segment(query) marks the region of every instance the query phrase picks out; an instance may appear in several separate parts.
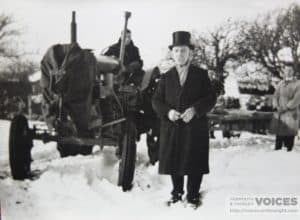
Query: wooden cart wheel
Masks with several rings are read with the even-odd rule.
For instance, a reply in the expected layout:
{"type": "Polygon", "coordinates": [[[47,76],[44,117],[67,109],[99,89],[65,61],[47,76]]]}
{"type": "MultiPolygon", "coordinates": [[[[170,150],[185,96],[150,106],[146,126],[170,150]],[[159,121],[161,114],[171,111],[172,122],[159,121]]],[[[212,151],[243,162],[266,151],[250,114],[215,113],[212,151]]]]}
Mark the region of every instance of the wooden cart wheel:
{"type": "Polygon", "coordinates": [[[31,169],[30,167],[32,159],[31,158],[31,149],[33,145],[32,136],[31,138],[30,131],[28,126],[28,122],[25,116],[21,115],[16,115],[18,116],[14,117],[11,123],[9,137],[9,159],[11,171],[13,179],[19,180],[23,180],[26,178],[30,177],[31,173],[31,169]]]}
{"type": "Polygon", "coordinates": [[[118,185],[122,187],[123,191],[127,191],[131,189],[132,187],[132,183],[134,176],[135,167],[136,155],[136,137],[137,133],[135,124],[131,118],[128,118],[126,122],[124,131],[125,133],[122,139],[121,144],[121,159],[119,165],[119,172],[118,185]]]}

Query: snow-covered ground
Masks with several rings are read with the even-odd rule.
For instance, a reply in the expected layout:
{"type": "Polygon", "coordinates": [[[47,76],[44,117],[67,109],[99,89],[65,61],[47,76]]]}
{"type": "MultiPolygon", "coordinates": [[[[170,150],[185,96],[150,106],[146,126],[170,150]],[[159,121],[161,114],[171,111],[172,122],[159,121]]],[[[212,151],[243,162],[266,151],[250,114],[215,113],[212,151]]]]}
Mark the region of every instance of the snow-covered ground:
{"type": "Polygon", "coordinates": [[[102,151],[95,147],[92,155],[60,158],[54,143],[50,143],[45,145],[40,142],[36,142],[32,152],[34,160],[32,166],[33,170],[41,170],[41,175],[37,180],[15,181],[11,178],[8,163],[8,143],[9,121],[0,121],[0,193],[2,220],[11,220],[28,219],[33,220],[84,219],[88,220],[113,219],[196,219],[300,219],[300,214],[245,214],[233,214],[228,211],[228,199],[237,196],[241,197],[250,196],[271,196],[276,197],[281,196],[285,197],[290,196],[294,197],[300,195],[300,141],[297,140],[296,146],[293,152],[279,151],[273,151],[274,136],[255,135],[243,132],[240,138],[234,138],[230,140],[224,139],[217,132],[217,139],[211,140],[210,161],[211,174],[205,176],[202,185],[203,204],[199,209],[194,210],[181,204],[177,204],[173,207],[166,207],[164,203],[169,197],[171,186],[168,176],[157,175],[158,166],[147,166],[147,151],[144,136],[138,145],[138,150],[134,183],[134,188],[129,192],[124,193],[117,185],[118,161],[115,156],[113,148],[105,147],[102,151]]]}

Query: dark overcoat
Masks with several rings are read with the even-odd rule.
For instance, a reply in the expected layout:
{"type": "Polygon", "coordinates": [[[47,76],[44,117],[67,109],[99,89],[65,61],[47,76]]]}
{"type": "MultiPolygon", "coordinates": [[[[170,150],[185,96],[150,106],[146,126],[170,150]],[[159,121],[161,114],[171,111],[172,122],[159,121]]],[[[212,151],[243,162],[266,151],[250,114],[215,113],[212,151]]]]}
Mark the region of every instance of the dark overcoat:
{"type": "MultiPolygon", "coordinates": [[[[136,47],[132,41],[127,45],[125,46],[124,63],[125,67],[126,66],[135,61],[138,61],[140,64],[139,68],[142,68],[143,64],[143,62],[140,56],[138,47],[136,47]]],[[[119,57],[120,49],[121,45],[121,41],[119,38],[119,41],[108,48],[104,55],[109,56],[114,56],[119,57]]]]}
{"type": "MultiPolygon", "coordinates": [[[[124,72],[124,79],[128,84],[133,83],[138,86],[140,86],[142,82],[145,73],[142,69],[143,65],[143,61],[140,56],[139,49],[134,44],[132,40],[128,45],[125,46],[124,60],[124,64],[128,69],[128,71],[124,72]]],[[[121,39],[119,39],[119,41],[108,48],[108,50],[103,54],[107,56],[112,56],[119,57],[121,44],[121,39]]]]}
{"type": "Polygon", "coordinates": [[[152,104],[155,111],[161,119],[160,140],[159,165],[159,174],[184,175],[196,175],[209,173],[209,143],[208,120],[206,115],[214,106],[216,102],[216,95],[213,90],[206,70],[191,65],[189,68],[187,78],[183,86],[180,85],[178,73],[175,67],[171,69],[161,77],[161,79],[152,99],[152,104]],[[189,107],[194,107],[196,111],[196,115],[189,123],[185,123],[180,119],[175,122],[170,121],[167,115],[170,110],[174,109],[182,113],[189,107]]]}

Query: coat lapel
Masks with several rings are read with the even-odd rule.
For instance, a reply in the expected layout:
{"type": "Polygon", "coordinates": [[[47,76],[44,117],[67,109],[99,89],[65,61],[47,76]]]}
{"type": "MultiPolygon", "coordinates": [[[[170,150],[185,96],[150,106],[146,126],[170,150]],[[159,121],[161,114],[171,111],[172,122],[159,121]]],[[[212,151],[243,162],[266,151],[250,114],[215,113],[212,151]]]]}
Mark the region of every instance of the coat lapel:
{"type": "Polygon", "coordinates": [[[182,85],[183,91],[186,87],[187,89],[191,83],[193,83],[192,77],[192,73],[191,69],[192,69],[190,65],[189,67],[186,80],[183,86],[182,85]]]}
{"type": "Polygon", "coordinates": [[[178,74],[176,67],[173,67],[171,77],[172,75],[172,82],[174,82],[174,86],[177,88],[175,89],[180,91],[182,88],[180,84],[180,82],[178,74]]]}

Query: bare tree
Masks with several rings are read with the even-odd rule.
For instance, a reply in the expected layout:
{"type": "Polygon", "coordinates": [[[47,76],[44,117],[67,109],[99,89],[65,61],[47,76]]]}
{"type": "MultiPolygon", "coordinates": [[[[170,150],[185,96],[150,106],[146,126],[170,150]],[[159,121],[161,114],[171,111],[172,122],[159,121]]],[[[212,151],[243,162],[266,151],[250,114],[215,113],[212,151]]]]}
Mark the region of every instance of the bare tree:
{"type": "Polygon", "coordinates": [[[26,60],[16,59],[15,61],[7,65],[5,69],[3,70],[2,71],[0,75],[0,79],[8,80],[8,79],[20,81],[28,81],[28,76],[32,74],[38,70],[40,68],[39,67],[38,63],[30,60],[26,60]]]}
{"type": "Polygon", "coordinates": [[[195,51],[193,63],[197,65],[204,66],[211,74],[212,84],[218,96],[219,95],[224,93],[224,82],[229,73],[234,67],[234,63],[241,57],[244,52],[241,46],[243,44],[242,39],[239,35],[240,31],[239,30],[241,26],[241,21],[233,22],[229,20],[227,22],[219,26],[213,31],[198,34],[194,33],[194,37],[196,46],[195,51]]]}
{"type": "Polygon", "coordinates": [[[12,16],[7,15],[2,13],[1,15],[0,13],[0,58],[17,58],[18,56],[13,43],[15,39],[15,37],[19,35],[21,33],[13,27],[14,20],[13,20],[12,16]]]}
{"type": "Polygon", "coordinates": [[[297,69],[298,75],[300,71],[299,67],[300,61],[299,59],[300,53],[300,6],[296,4],[292,4],[285,12],[278,16],[278,25],[283,31],[282,35],[281,36],[282,44],[286,47],[290,49],[291,53],[292,62],[293,62],[295,70],[297,69]]]}
{"type": "Polygon", "coordinates": [[[228,74],[228,69],[226,68],[229,63],[236,60],[240,57],[243,52],[240,48],[242,44],[241,40],[242,40],[239,36],[239,32],[240,22],[234,22],[228,21],[228,22],[220,26],[213,31],[206,33],[202,33],[194,36],[196,43],[194,63],[205,66],[209,71],[213,72],[215,78],[223,83],[228,74]]]}
{"type": "Polygon", "coordinates": [[[279,56],[280,51],[285,48],[289,47],[293,48],[294,54],[293,53],[294,59],[298,60],[297,54],[295,52],[299,46],[300,35],[297,37],[295,37],[295,18],[291,15],[292,9],[277,9],[261,16],[252,22],[246,22],[241,29],[241,34],[240,34],[243,39],[244,50],[244,55],[241,63],[253,62],[257,64],[265,69],[273,76],[281,78],[280,74],[282,70],[281,64],[285,64],[284,63],[279,56]]]}

